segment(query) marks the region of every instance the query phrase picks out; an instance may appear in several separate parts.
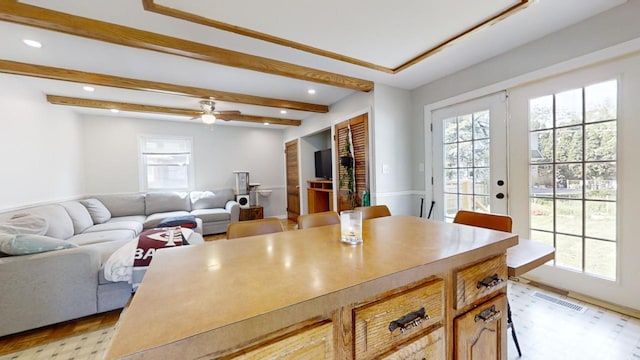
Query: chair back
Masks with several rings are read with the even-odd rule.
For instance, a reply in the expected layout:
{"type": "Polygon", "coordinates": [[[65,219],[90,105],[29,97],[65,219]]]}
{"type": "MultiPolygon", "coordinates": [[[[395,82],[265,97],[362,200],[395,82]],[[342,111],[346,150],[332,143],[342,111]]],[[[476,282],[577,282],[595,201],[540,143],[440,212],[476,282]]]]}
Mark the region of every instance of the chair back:
{"type": "Polygon", "coordinates": [[[362,212],[362,218],[363,220],[380,217],[391,216],[391,213],[386,205],[374,205],[376,206],[356,207],[355,210],[362,212]]]}
{"type": "Polygon", "coordinates": [[[505,232],[512,232],[512,218],[509,216],[496,214],[482,213],[464,210],[459,210],[456,215],[453,221],[455,223],[485,228],[505,232]]]}
{"type": "Polygon", "coordinates": [[[280,219],[274,218],[266,218],[264,219],[234,222],[229,225],[227,231],[227,239],[233,239],[257,235],[275,233],[284,231],[280,219]]]}
{"type": "Polygon", "coordinates": [[[327,212],[312,213],[298,216],[297,221],[298,225],[298,229],[303,229],[327,225],[340,224],[340,219],[337,213],[333,211],[325,211],[327,212]]]}

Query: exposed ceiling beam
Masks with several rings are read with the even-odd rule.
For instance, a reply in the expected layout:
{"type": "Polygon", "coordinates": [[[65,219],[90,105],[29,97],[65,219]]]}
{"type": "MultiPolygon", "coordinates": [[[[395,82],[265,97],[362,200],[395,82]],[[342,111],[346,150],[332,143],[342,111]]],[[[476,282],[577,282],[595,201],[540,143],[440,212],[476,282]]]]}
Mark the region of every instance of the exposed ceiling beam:
{"type": "Polygon", "coordinates": [[[467,36],[481,29],[489,26],[529,6],[533,0],[514,0],[515,4],[509,6],[497,14],[476,24],[471,24],[468,28],[430,48],[426,49],[416,56],[394,67],[388,67],[345,55],[314,47],[304,44],[239,26],[223,22],[196,14],[157,4],[152,0],[141,0],[145,10],[167,16],[180,19],[249,37],[296,49],[317,55],[392,74],[396,74],[422,61],[467,36]]]}
{"type": "MultiPolygon", "coordinates": [[[[202,115],[202,110],[196,110],[149,105],[137,104],[100,100],[60,96],[47,94],[46,97],[48,102],[52,104],[70,106],[104,109],[117,109],[123,111],[164,114],[173,115],[195,117],[202,115]]],[[[285,119],[269,117],[225,113],[220,114],[216,114],[216,118],[227,121],[238,121],[258,123],[267,123],[276,125],[301,126],[301,120],[285,119]]]]}
{"type": "Polygon", "coordinates": [[[328,113],[328,106],[278,99],[268,98],[201,88],[127,78],[60,68],[16,62],[7,60],[0,60],[0,72],[4,73],[80,83],[127,89],[132,90],[147,91],[207,99],[213,98],[218,101],[223,101],[303,111],[322,113],[328,113]]]}
{"type": "Polygon", "coordinates": [[[55,11],[14,1],[2,0],[0,4],[0,20],[16,23],[69,34],[125,46],[155,51],[228,66],[250,70],[333,86],[368,92],[374,88],[373,82],[365,80],[275,60],[221,48],[160,34],[106,22],[55,11]]]}

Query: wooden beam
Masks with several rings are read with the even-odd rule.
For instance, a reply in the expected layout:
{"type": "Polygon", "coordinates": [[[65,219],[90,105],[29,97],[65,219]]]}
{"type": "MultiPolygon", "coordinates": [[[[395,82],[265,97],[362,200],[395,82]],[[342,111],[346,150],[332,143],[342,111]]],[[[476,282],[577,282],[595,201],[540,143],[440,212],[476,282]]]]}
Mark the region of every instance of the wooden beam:
{"type": "MultiPolygon", "coordinates": [[[[83,107],[103,109],[117,109],[123,111],[164,114],[173,115],[195,117],[202,115],[202,111],[196,110],[148,105],[109,101],[51,95],[47,94],[46,96],[48,103],[59,105],[83,107]]],[[[302,120],[285,119],[268,117],[244,115],[238,114],[224,113],[215,116],[220,120],[231,121],[229,120],[258,123],[267,123],[277,125],[300,126],[302,120]]]]}
{"type": "Polygon", "coordinates": [[[56,11],[12,1],[0,1],[0,20],[31,26],[120,45],[155,51],[228,66],[250,70],[360,91],[368,92],[374,88],[373,82],[356,78],[248,54],[142,30],[56,11]]]}
{"type": "Polygon", "coordinates": [[[23,63],[6,60],[0,60],[0,72],[10,74],[27,76],[89,84],[133,90],[146,91],[208,99],[212,98],[218,101],[222,101],[263,106],[311,112],[325,113],[329,111],[328,106],[316,104],[305,103],[280,99],[268,98],[201,88],[120,77],[108,75],[23,63]]]}
{"type": "Polygon", "coordinates": [[[418,55],[404,62],[393,68],[373,63],[360,59],[314,47],[301,43],[278,37],[257,31],[216,20],[162,5],[156,4],[154,0],[141,0],[145,10],[163,15],[188,21],[260,40],[269,42],[340,61],[391,74],[396,74],[410,67],[435,54],[459,40],[482,28],[487,27],[529,6],[532,0],[518,0],[516,4],[508,7],[496,15],[471,26],[457,34],[445,40],[433,47],[425,50],[418,55]]]}

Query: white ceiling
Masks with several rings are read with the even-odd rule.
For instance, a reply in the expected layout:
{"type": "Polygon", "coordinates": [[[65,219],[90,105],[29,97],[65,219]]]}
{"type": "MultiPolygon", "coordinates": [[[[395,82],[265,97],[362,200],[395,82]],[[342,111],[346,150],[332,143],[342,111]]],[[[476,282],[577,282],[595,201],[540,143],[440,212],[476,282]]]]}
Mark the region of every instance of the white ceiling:
{"type": "MultiPolygon", "coordinates": [[[[156,0],[156,4],[171,7],[186,12],[388,67],[394,68],[443,41],[519,2],[512,0],[479,1],[475,0],[406,0],[398,3],[385,0],[321,1],[295,0],[252,1],[248,0],[220,0],[213,2],[193,0],[156,0]]],[[[29,0],[19,2],[220,47],[407,89],[413,89],[539,38],[621,4],[627,0],[539,0],[499,22],[469,35],[413,66],[396,74],[390,74],[147,11],[143,9],[141,0],[67,0],[63,1],[29,0]]],[[[352,90],[224,66],[156,52],[131,48],[0,21],[0,59],[148,80],[318,104],[330,105],[351,94],[352,90]],[[44,44],[41,49],[29,48],[21,42],[26,38],[37,40],[44,44]],[[306,93],[309,87],[317,91],[313,96],[306,93]]],[[[198,99],[137,91],[99,87],[92,93],[85,93],[78,84],[51,80],[33,79],[33,86],[48,94],[184,108],[198,109],[198,99]]],[[[243,114],[298,119],[304,119],[314,114],[290,110],[284,115],[274,108],[217,102],[216,110],[240,110],[243,114]]],[[[112,114],[108,111],[76,108],[77,112],[115,116],[141,116],[137,114],[112,114]]],[[[186,117],[168,117],[185,121],[186,117]]]]}

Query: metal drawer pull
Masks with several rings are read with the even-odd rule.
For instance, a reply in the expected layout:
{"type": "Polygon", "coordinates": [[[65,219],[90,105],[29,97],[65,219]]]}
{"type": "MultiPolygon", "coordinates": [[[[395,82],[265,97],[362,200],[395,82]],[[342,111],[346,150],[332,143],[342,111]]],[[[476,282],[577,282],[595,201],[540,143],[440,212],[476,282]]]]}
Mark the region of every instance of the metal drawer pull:
{"type": "Polygon", "coordinates": [[[396,320],[389,322],[389,331],[392,332],[399,327],[402,333],[409,328],[417,326],[424,320],[429,319],[429,316],[427,315],[424,307],[416,311],[407,314],[396,320]]]}
{"type": "Polygon", "coordinates": [[[498,277],[498,274],[494,274],[494,275],[487,277],[481,281],[480,280],[477,284],[477,289],[479,289],[484,286],[488,289],[489,289],[498,285],[503,282],[504,282],[504,280],[498,277]]]}
{"type": "Polygon", "coordinates": [[[493,322],[501,318],[501,313],[498,309],[497,311],[495,305],[492,305],[491,307],[482,311],[474,317],[474,322],[483,321],[487,323],[493,322]]]}

